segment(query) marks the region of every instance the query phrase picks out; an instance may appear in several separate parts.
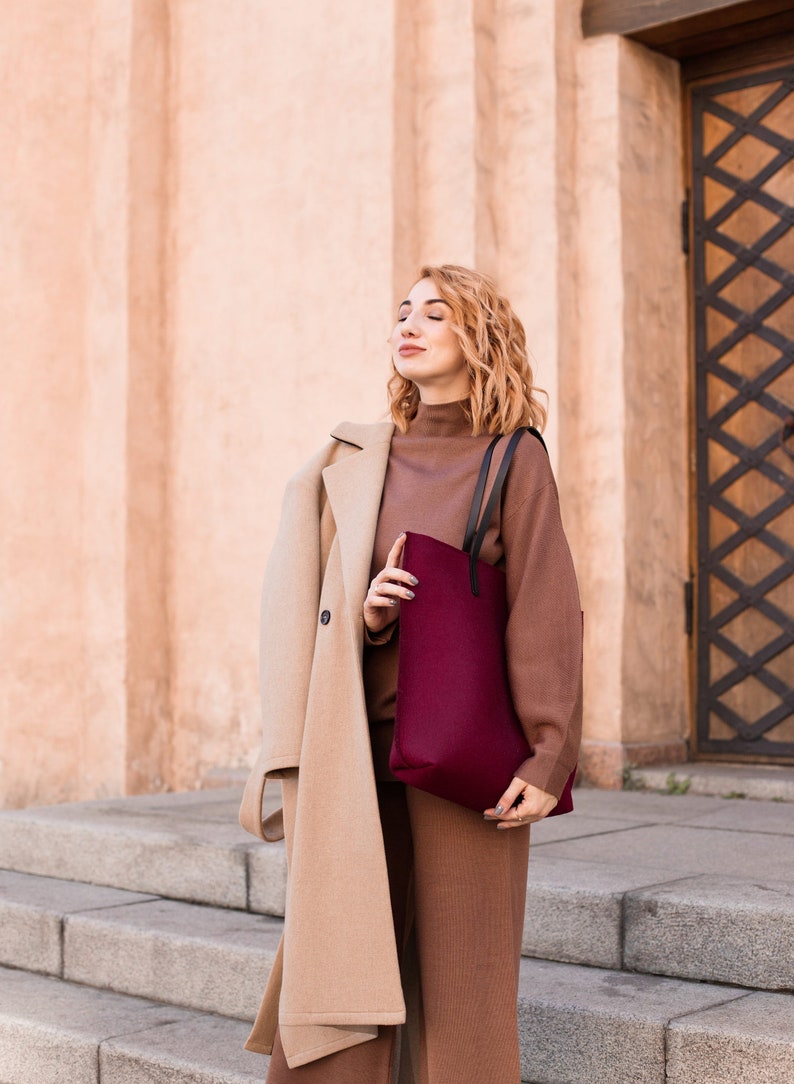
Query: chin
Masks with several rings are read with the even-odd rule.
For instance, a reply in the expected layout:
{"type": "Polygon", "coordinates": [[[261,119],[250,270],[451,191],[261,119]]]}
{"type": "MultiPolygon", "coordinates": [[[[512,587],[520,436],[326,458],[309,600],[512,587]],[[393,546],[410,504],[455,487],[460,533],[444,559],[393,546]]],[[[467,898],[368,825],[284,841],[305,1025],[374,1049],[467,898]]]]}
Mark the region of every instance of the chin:
{"type": "Polygon", "coordinates": [[[394,364],[397,371],[404,379],[410,380],[415,382],[418,376],[421,380],[422,374],[421,367],[415,364],[413,364],[411,360],[400,357],[399,360],[395,359],[394,364]]]}

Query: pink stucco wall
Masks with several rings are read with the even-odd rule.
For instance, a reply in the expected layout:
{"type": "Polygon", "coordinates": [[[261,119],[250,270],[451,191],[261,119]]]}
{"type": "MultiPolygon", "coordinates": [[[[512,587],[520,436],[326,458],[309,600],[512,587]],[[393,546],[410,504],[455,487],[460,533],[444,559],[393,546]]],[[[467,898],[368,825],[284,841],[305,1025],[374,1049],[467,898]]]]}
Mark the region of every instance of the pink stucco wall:
{"type": "Polygon", "coordinates": [[[686,577],[686,318],[683,266],[675,235],[681,189],[678,77],[675,64],[615,38],[581,41],[576,0],[547,5],[518,0],[272,5],[214,0],[12,0],[3,8],[0,41],[0,176],[0,294],[3,332],[0,501],[0,804],[12,805],[202,785],[216,772],[245,768],[257,742],[256,637],[259,586],[285,479],[343,416],[367,420],[381,414],[393,304],[423,260],[470,262],[496,275],[526,322],[540,382],[551,394],[550,440],[587,613],[587,709],[584,765],[601,782],[614,783],[626,758],[680,750],[689,725],[679,587],[686,577]]]}

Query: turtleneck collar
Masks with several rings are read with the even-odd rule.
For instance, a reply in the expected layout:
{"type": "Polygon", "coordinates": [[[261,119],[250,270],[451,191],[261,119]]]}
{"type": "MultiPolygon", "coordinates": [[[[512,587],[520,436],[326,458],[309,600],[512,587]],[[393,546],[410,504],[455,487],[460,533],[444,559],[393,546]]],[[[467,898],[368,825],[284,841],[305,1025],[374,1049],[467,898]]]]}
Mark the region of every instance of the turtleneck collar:
{"type": "Polygon", "coordinates": [[[471,435],[471,424],[464,410],[465,400],[438,404],[427,404],[421,401],[418,405],[417,413],[408,426],[408,434],[416,436],[429,437],[441,437],[471,435]]]}

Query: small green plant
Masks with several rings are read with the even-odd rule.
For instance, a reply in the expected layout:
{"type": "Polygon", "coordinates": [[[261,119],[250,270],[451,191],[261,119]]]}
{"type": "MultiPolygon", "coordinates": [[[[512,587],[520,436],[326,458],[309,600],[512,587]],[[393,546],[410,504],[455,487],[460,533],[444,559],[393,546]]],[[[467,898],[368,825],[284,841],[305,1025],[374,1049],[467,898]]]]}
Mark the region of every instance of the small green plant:
{"type": "Polygon", "coordinates": [[[670,795],[683,795],[687,793],[691,785],[691,779],[687,777],[678,778],[675,772],[670,772],[666,779],[666,793],[670,795]]]}
{"type": "Polygon", "coordinates": [[[646,785],[644,779],[635,775],[636,765],[626,764],[623,769],[622,776],[622,789],[625,791],[642,791],[646,789],[646,785]]]}
{"type": "Polygon", "coordinates": [[[771,801],[781,803],[785,800],[782,796],[775,796],[773,797],[772,797],[771,801]]]}
{"type": "Polygon", "coordinates": [[[745,792],[743,792],[732,790],[722,796],[726,799],[744,799],[747,797],[745,792]]]}

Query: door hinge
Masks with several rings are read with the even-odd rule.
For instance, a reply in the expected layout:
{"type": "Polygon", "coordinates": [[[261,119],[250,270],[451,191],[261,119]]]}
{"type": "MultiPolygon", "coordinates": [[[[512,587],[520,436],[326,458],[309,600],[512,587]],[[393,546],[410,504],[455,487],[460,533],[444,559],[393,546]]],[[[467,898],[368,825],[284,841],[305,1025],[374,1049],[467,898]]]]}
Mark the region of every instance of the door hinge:
{"type": "Polygon", "coordinates": [[[687,190],[686,196],[681,205],[681,239],[682,251],[685,255],[689,255],[690,247],[690,200],[689,191],[687,190]]]}
{"type": "Polygon", "coordinates": [[[686,635],[691,636],[693,632],[694,622],[694,576],[691,575],[689,580],[684,583],[685,624],[686,635]]]}

